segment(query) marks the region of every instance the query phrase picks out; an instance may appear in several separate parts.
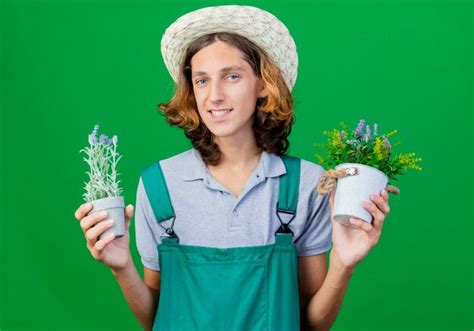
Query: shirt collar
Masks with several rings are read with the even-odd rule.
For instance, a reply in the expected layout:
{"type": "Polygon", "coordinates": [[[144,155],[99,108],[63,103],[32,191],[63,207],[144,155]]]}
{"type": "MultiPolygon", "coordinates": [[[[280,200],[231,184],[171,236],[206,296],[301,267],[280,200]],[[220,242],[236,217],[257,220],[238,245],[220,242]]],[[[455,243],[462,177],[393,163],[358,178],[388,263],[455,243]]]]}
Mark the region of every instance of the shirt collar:
{"type": "MultiPolygon", "coordinates": [[[[273,153],[269,153],[263,150],[257,169],[257,173],[259,173],[264,177],[277,177],[286,173],[286,169],[284,164],[280,157],[273,153]]],[[[191,156],[187,167],[185,167],[185,171],[182,178],[187,181],[191,181],[199,179],[205,179],[209,175],[209,171],[206,166],[199,152],[196,148],[192,148],[191,156]]]]}

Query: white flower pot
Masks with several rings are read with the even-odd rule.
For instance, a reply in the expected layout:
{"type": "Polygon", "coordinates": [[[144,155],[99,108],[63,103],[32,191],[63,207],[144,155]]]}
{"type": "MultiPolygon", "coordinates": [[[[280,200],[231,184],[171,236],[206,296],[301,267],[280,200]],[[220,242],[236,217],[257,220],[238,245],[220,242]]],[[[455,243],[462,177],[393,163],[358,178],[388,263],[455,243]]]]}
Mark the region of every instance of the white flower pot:
{"type": "Polygon", "coordinates": [[[104,210],[108,210],[108,215],[106,219],[97,223],[99,224],[110,219],[114,219],[114,224],[98,237],[99,240],[105,237],[111,233],[115,233],[115,238],[122,237],[125,233],[125,205],[123,196],[118,196],[114,197],[109,197],[91,201],[93,208],[88,214],[89,215],[100,212],[104,210]]]}
{"type": "Polygon", "coordinates": [[[362,164],[354,163],[344,163],[335,167],[336,170],[344,169],[353,167],[357,168],[357,174],[344,177],[337,179],[336,186],[333,209],[333,216],[334,220],[347,226],[354,227],[349,221],[351,217],[360,219],[370,224],[374,221],[372,214],[362,206],[363,202],[373,202],[370,197],[371,194],[380,195],[383,188],[385,188],[388,182],[388,177],[381,171],[373,167],[362,164]]]}

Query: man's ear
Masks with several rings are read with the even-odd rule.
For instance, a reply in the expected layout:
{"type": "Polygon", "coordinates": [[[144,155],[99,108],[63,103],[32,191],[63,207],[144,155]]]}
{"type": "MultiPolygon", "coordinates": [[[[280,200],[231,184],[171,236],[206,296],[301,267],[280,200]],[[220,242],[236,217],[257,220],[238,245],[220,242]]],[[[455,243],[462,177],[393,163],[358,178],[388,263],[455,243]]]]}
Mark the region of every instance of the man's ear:
{"type": "Polygon", "coordinates": [[[263,98],[268,96],[268,92],[263,85],[264,85],[262,82],[260,91],[258,95],[259,98],[263,98]]]}

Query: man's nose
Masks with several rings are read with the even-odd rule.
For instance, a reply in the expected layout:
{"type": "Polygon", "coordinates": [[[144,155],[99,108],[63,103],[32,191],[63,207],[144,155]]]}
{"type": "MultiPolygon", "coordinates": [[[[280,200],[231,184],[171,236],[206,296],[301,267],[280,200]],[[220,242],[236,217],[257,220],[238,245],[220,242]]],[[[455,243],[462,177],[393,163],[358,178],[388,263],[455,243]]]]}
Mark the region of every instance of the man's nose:
{"type": "Polygon", "coordinates": [[[213,80],[212,82],[211,80],[209,95],[209,100],[213,103],[217,103],[221,102],[224,98],[224,92],[222,84],[217,80],[213,80]]]}

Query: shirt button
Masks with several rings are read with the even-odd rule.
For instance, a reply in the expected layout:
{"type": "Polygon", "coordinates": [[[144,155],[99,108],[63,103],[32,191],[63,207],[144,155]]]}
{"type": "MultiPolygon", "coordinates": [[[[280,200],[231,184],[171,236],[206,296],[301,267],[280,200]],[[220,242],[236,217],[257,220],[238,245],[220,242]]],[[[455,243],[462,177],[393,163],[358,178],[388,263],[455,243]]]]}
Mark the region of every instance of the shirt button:
{"type": "Polygon", "coordinates": [[[233,214],[233,216],[238,217],[238,215],[239,215],[237,211],[234,211],[233,214]]]}

